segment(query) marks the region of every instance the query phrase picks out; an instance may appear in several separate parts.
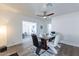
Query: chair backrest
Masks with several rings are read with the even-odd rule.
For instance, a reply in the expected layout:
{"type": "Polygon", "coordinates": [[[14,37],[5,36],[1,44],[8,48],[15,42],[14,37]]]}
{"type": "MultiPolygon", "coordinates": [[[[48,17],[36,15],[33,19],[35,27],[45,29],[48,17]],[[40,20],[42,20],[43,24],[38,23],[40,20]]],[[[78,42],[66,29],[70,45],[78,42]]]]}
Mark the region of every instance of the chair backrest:
{"type": "Polygon", "coordinates": [[[60,39],[60,35],[58,34],[56,34],[54,42],[54,46],[55,48],[58,44],[60,39]]]}
{"type": "Polygon", "coordinates": [[[37,36],[34,34],[30,35],[32,36],[33,44],[34,46],[39,47],[39,44],[37,36]]]}
{"type": "Polygon", "coordinates": [[[42,49],[48,50],[46,49],[48,49],[47,42],[45,39],[41,38],[41,43],[42,49]]]}
{"type": "Polygon", "coordinates": [[[55,34],[55,32],[53,31],[50,33],[55,34]]]}

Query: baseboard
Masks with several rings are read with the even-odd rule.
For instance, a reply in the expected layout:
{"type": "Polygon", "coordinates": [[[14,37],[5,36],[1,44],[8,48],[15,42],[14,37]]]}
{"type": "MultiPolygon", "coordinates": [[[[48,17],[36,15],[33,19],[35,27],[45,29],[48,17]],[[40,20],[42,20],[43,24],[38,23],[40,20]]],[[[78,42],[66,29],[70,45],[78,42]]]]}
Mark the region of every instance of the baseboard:
{"type": "Polygon", "coordinates": [[[7,47],[16,46],[14,45],[22,44],[22,42],[15,42],[17,43],[7,45],[7,47]]]}
{"type": "Polygon", "coordinates": [[[65,41],[61,42],[61,43],[73,46],[78,47],[79,47],[79,44],[74,42],[66,42],[65,41]]]}

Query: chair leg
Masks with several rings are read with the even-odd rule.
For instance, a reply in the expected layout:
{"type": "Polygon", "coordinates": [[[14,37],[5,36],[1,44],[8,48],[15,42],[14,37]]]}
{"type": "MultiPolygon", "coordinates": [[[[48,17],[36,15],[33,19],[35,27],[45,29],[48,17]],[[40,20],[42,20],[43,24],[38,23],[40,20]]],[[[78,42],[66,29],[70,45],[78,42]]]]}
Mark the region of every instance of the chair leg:
{"type": "Polygon", "coordinates": [[[47,50],[48,53],[53,54],[52,52],[48,51],[47,50]]]}
{"type": "Polygon", "coordinates": [[[54,46],[50,45],[49,47],[53,49],[51,49],[56,55],[58,53],[54,46]]]}
{"type": "Polygon", "coordinates": [[[41,49],[39,48],[36,49],[36,54],[40,56],[40,54],[39,53],[41,49]]]}
{"type": "Polygon", "coordinates": [[[50,52],[53,51],[49,46],[47,52],[51,54],[53,54],[53,52],[50,52]],[[50,49],[51,51],[49,51],[50,49]]]}
{"type": "Polygon", "coordinates": [[[61,48],[61,46],[59,45],[56,46],[59,48],[61,48]]]}
{"type": "Polygon", "coordinates": [[[53,47],[52,49],[56,55],[58,53],[57,50],[53,47]]]}

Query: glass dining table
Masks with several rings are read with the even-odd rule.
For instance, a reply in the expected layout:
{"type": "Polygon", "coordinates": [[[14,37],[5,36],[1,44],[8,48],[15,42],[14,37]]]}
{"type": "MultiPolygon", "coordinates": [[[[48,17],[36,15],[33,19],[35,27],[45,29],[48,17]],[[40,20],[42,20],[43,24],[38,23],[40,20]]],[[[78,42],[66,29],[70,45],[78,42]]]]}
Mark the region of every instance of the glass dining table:
{"type": "Polygon", "coordinates": [[[38,38],[42,39],[41,38],[46,40],[50,40],[49,39],[56,36],[57,35],[39,35],[38,38]]]}

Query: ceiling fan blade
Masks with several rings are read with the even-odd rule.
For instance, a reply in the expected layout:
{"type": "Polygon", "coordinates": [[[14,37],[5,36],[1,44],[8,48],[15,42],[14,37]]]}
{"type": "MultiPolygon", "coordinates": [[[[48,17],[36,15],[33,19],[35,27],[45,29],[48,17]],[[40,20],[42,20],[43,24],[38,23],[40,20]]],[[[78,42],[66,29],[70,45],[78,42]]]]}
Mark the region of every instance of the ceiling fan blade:
{"type": "Polygon", "coordinates": [[[45,16],[50,16],[56,13],[51,13],[45,16]]]}

